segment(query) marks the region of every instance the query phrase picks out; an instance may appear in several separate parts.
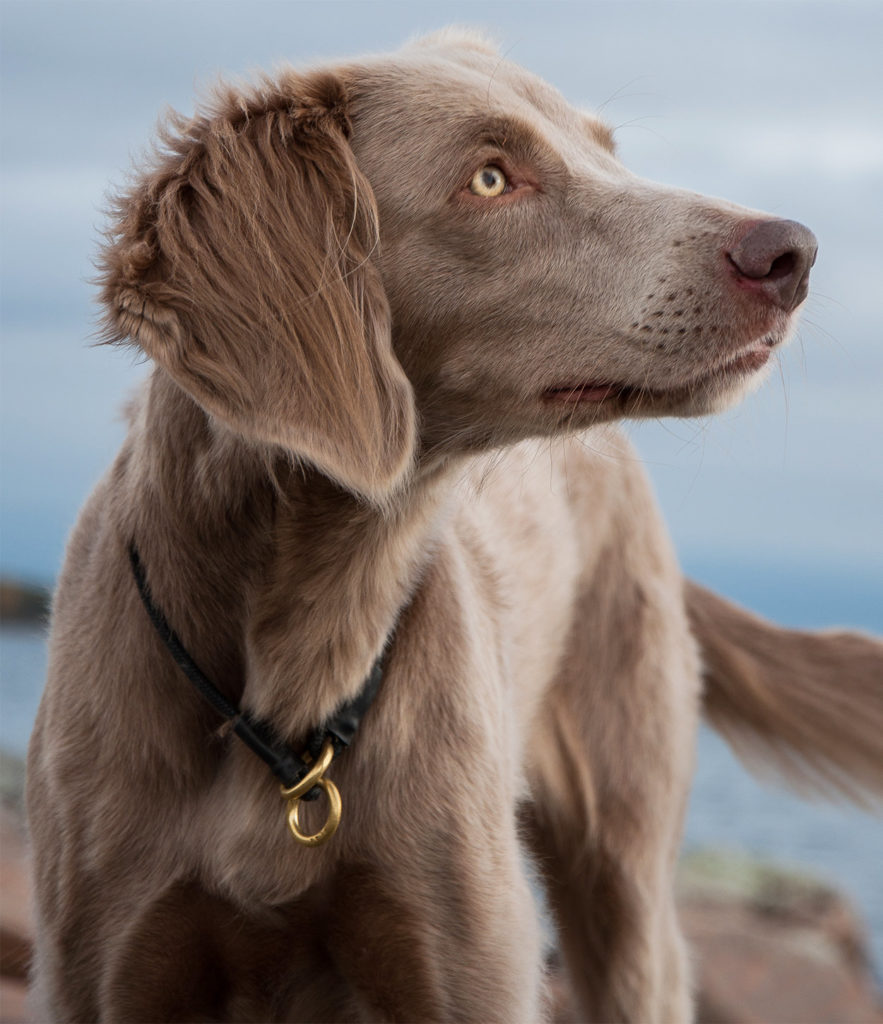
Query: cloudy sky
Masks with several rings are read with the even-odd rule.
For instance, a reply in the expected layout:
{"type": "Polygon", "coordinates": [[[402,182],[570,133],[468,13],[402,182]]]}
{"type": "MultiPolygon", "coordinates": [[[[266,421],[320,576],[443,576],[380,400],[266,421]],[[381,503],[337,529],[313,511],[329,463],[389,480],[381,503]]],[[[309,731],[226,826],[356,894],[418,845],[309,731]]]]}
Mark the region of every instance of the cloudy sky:
{"type": "Polygon", "coordinates": [[[623,160],[646,177],[721,196],[809,224],[822,244],[803,328],[764,390],[730,415],[708,422],[679,421],[629,428],[649,466],[683,560],[692,572],[763,611],[814,626],[833,619],[883,630],[883,337],[878,309],[883,278],[883,86],[879,52],[883,34],[883,5],[846,3],[440,3],[103,2],[2,1],[2,334],[0,453],[2,457],[1,571],[51,582],[77,509],[118,446],[123,432],[117,409],[146,370],[123,353],[90,346],[94,309],[88,280],[103,221],[101,204],[149,139],[157,116],[168,104],[185,111],[217,75],[394,48],[412,35],[457,21],[489,29],[509,57],[554,82],[571,101],[602,110],[615,126],[623,160]]]}

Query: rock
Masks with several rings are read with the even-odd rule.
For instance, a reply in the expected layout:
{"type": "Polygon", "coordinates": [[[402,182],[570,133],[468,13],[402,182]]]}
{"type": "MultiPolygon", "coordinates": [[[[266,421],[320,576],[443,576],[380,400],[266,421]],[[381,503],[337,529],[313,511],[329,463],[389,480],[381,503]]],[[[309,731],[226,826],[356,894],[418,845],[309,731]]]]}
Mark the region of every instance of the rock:
{"type": "Polygon", "coordinates": [[[24,980],[30,955],[31,915],[25,847],[20,818],[16,812],[5,806],[0,806],[0,976],[24,980]]]}
{"type": "Polygon", "coordinates": [[[21,831],[20,823],[23,819],[23,796],[25,773],[25,767],[22,759],[0,750],[0,805],[19,820],[19,831],[21,831]]]}
{"type": "Polygon", "coordinates": [[[14,580],[3,578],[0,582],[0,620],[5,623],[27,623],[40,624],[45,623],[48,617],[50,604],[50,593],[46,588],[14,580]]]}
{"type": "Polygon", "coordinates": [[[861,921],[842,895],[815,879],[737,855],[703,852],[683,858],[679,883],[680,919],[693,951],[698,991],[698,1020],[707,1024],[751,1024],[755,1022],[817,1024],[872,1024],[883,1020],[880,1001],[869,965],[866,936],[861,921]]]}
{"type": "Polygon", "coordinates": [[[0,752],[0,1024],[24,1024],[29,1020],[26,1004],[26,977],[31,954],[31,914],[22,803],[24,767],[20,760],[0,752]]]}
{"type": "Polygon", "coordinates": [[[33,1019],[28,1015],[27,1000],[27,988],[25,983],[0,977],[0,1024],[28,1024],[33,1019]]]}
{"type": "MultiPolygon", "coordinates": [[[[704,851],[684,857],[679,874],[679,908],[682,925],[692,950],[697,999],[697,1024],[882,1024],[881,1002],[869,966],[866,935],[861,921],[842,894],[815,879],[741,855],[704,851]]],[[[556,952],[549,958],[549,1003],[554,1024],[579,1024],[582,1019],[574,1007],[573,998],[556,952]]]]}

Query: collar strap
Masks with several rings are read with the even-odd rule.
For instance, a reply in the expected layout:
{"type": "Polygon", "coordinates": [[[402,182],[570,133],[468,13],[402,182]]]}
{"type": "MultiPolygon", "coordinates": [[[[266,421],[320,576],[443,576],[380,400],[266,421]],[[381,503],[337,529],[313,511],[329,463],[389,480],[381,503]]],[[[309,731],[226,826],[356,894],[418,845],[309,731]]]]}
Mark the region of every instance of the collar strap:
{"type": "MultiPolygon", "coordinates": [[[[218,713],[232,724],[232,731],[259,757],[264,761],[286,789],[296,787],[307,775],[313,762],[318,758],[326,743],[330,742],[335,755],[347,748],[353,740],[362,718],[372,703],[382,682],[385,657],[385,650],[375,661],[358,694],[351,700],[340,706],[330,718],[310,733],[305,746],[306,760],[277,736],[270,724],[254,717],[230,702],[198,667],[161,611],[153,601],[136,545],[131,541],[128,551],[132,571],[140,597],[148,615],[159,636],[180,669],[200,694],[218,713]]],[[[313,787],[300,799],[311,800],[318,798],[321,791],[318,785],[313,787]]]]}

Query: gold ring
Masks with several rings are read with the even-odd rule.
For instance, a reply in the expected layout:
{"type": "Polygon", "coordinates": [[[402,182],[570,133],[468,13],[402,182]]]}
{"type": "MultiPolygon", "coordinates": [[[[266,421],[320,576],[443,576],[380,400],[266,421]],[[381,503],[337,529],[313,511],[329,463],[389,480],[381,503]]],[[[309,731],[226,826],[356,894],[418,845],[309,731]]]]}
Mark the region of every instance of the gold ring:
{"type": "Polygon", "coordinates": [[[300,796],[296,796],[289,799],[288,808],[288,825],[295,839],[301,844],[312,847],[321,845],[333,836],[339,825],[341,817],[342,804],[339,791],[332,781],[321,777],[314,779],[310,787],[317,785],[325,791],[328,802],[328,813],[325,823],[319,831],[311,835],[307,835],[300,830],[299,823],[299,810],[301,802],[300,796]]]}
{"type": "Polygon", "coordinates": [[[321,784],[323,774],[331,764],[334,754],[332,741],[328,739],[325,744],[318,758],[304,777],[291,788],[281,787],[282,796],[288,799],[295,799],[301,797],[307,793],[316,785],[321,784]]]}

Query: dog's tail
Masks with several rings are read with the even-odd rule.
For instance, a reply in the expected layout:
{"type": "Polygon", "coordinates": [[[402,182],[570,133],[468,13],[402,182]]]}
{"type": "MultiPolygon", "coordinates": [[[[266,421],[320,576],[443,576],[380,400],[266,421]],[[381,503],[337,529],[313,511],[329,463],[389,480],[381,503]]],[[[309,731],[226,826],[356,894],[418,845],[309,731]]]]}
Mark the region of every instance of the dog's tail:
{"type": "Polygon", "coordinates": [[[685,595],[691,626],[700,644],[705,680],[704,712],[711,725],[720,732],[750,769],[762,773],[771,771],[800,791],[847,798],[865,807],[883,807],[883,642],[849,631],[806,632],[781,628],[739,608],[694,583],[686,581],[685,595]]]}

